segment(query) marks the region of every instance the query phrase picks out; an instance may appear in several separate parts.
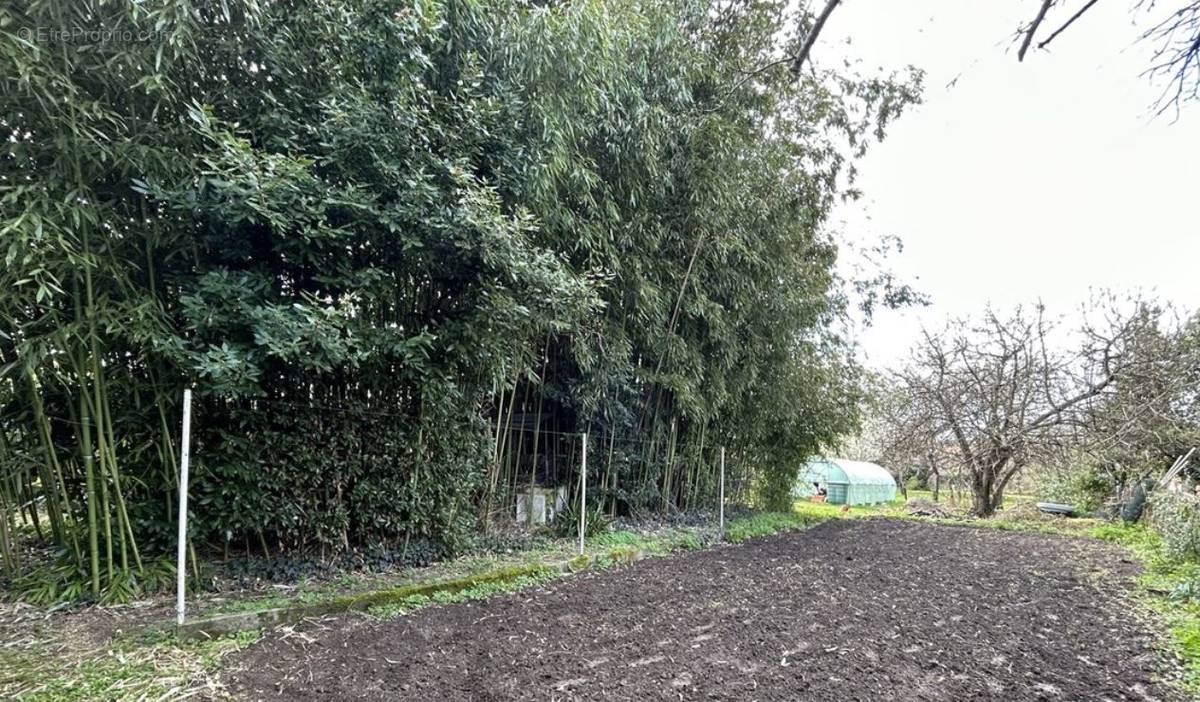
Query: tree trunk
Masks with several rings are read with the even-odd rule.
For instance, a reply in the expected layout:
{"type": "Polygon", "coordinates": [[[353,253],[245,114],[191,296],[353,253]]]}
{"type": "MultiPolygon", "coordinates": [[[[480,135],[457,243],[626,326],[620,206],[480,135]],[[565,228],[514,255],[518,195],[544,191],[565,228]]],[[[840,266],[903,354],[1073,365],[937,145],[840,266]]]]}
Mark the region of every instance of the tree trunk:
{"type": "Polygon", "coordinates": [[[978,489],[973,489],[972,493],[972,508],[971,513],[975,516],[981,518],[986,518],[992,515],[991,503],[990,496],[985,492],[978,489]]]}
{"type": "Polygon", "coordinates": [[[977,517],[984,518],[992,517],[1001,508],[1003,501],[1003,489],[995,489],[984,495],[976,495],[975,499],[973,512],[977,517]]]}
{"type": "Polygon", "coordinates": [[[1004,486],[995,482],[993,476],[989,476],[982,481],[982,485],[978,482],[973,483],[972,490],[972,499],[973,503],[972,514],[980,518],[987,518],[992,516],[1003,506],[1004,486]]]}
{"type": "Polygon", "coordinates": [[[992,498],[994,479],[994,475],[989,466],[973,471],[971,487],[972,491],[972,514],[977,517],[982,518],[990,517],[994,512],[992,498]]]}
{"type": "Polygon", "coordinates": [[[1003,503],[1003,494],[1008,481],[1014,473],[1013,469],[1005,473],[1005,469],[1011,461],[1011,452],[1002,447],[993,452],[991,458],[972,468],[972,483],[973,503],[972,512],[976,517],[985,518],[993,516],[1003,503]]]}

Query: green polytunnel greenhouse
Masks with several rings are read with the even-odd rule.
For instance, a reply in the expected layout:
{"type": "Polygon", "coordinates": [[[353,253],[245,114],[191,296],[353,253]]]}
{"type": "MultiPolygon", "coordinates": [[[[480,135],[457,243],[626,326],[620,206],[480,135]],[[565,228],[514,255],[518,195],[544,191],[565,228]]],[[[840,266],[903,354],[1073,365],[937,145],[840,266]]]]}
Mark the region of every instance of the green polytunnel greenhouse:
{"type": "Polygon", "coordinates": [[[814,458],[801,470],[796,489],[797,496],[808,497],[816,492],[815,482],[827,490],[826,499],[828,503],[854,505],[882,503],[894,500],[897,490],[895,479],[885,468],[874,463],[841,459],[814,458]]]}

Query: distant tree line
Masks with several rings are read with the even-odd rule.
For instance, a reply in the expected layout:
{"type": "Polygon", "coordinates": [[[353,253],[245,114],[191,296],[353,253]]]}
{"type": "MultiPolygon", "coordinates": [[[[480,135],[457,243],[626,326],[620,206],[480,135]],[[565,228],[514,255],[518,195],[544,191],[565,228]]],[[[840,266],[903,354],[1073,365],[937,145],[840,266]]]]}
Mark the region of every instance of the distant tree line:
{"type": "MultiPolygon", "coordinates": [[[[325,551],[426,539],[454,549],[477,527],[512,509],[512,494],[530,482],[567,484],[576,478],[582,431],[590,440],[589,494],[606,510],[678,509],[713,504],[718,447],[728,449],[732,485],[764,503],[785,503],[802,459],[856,425],[859,371],[837,326],[851,303],[834,271],[836,245],[821,227],[839,198],[852,196],[852,161],[919,93],[919,74],[866,78],[841,69],[794,73],[788,60],[809,35],[812,18],[784,2],[521,2],[514,0],[333,0],[329,2],[34,2],[0,9],[3,143],[0,160],[0,525],[33,531],[60,547],[69,571],[95,593],[135,588],[148,563],[174,544],[181,390],[195,387],[192,540],[198,550],[325,551]],[[49,35],[41,30],[77,28],[108,34],[49,35]]],[[[869,296],[891,305],[912,299],[911,290],[885,280],[869,296]]],[[[19,554],[7,535],[0,565],[17,571],[19,554]]]]}

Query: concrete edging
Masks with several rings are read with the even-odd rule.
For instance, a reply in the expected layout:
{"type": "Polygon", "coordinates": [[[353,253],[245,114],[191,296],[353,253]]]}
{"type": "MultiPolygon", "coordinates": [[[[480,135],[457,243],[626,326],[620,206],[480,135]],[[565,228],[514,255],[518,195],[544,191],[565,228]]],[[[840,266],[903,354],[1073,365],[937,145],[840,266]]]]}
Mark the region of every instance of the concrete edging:
{"type": "Polygon", "coordinates": [[[416,595],[428,596],[440,592],[458,592],[482,583],[506,582],[527,575],[555,572],[565,574],[583,571],[593,567],[604,557],[610,562],[629,564],[651,555],[642,549],[628,549],[616,548],[606,553],[591,555],[581,555],[561,561],[517,566],[455,578],[408,584],[382,590],[335,597],[319,602],[293,605],[256,611],[225,614],[189,621],[174,628],[179,640],[214,638],[247,630],[258,629],[295,622],[308,618],[355,611],[362,611],[375,606],[397,602],[416,595]]]}

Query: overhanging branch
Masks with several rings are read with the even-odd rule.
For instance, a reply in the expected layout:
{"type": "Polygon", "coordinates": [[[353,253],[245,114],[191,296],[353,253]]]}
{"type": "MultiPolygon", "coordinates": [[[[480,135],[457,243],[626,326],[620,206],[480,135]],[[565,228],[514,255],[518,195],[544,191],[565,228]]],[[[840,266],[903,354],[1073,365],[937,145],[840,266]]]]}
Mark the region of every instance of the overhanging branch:
{"type": "Polygon", "coordinates": [[[805,38],[805,40],[794,60],[792,67],[792,72],[795,77],[799,75],[803,64],[809,55],[819,35],[833,11],[840,2],[840,0],[828,0],[828,1],[820,14],[817,18],[812,28],[805,38]]]}

